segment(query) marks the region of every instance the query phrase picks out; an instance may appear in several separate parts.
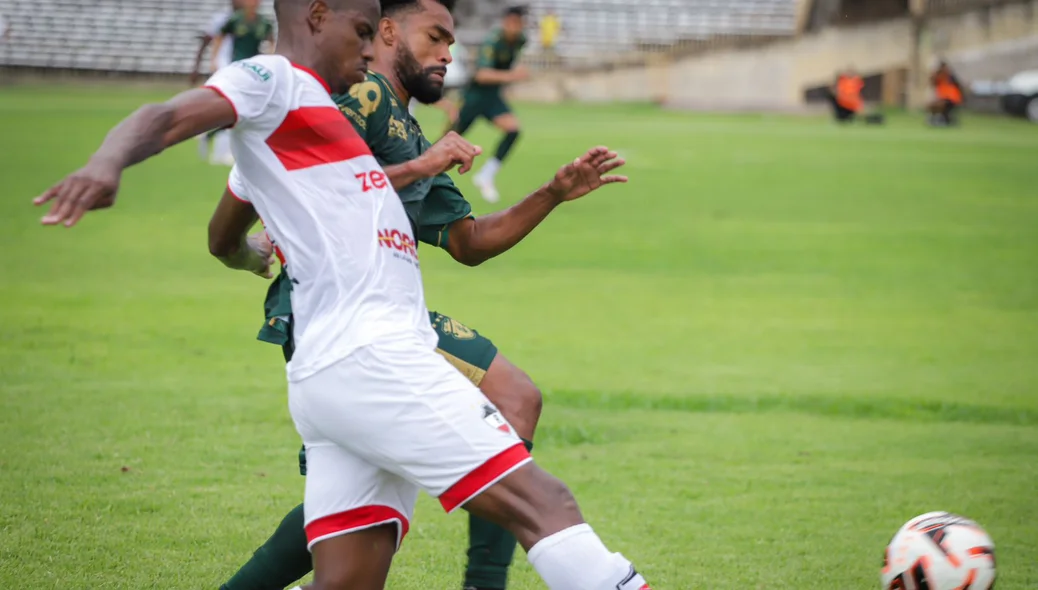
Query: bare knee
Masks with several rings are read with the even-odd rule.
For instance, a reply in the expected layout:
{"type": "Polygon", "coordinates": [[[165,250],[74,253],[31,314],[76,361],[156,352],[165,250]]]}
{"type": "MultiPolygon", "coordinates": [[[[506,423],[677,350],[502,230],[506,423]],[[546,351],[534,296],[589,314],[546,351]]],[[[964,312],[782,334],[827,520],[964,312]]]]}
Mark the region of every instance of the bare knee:
{"type": "Polygon", "coordinates": [[[505,478],[468,503],[465,508],[478,516],[497,523],[512,532],[527,551],[540,540],[566,529],[584,522],[575,498],[567,486],[560,480],[534,464],[528,464],[505,478]]]}

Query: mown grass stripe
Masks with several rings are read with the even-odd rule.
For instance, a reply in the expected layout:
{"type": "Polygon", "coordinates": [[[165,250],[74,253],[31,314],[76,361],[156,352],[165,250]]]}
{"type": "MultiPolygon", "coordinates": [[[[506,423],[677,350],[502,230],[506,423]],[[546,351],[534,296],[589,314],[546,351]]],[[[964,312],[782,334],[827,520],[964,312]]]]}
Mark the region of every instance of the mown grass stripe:
{"type": "Polygon", "coordinates": [[[807,395],[767,395],[763,396],[713,395],[670,396],[629,393],[606,393],[585,391],[553,390],[545,393],[546,403],[573,408],[620,410],[640,409],[677,411],[700,413],[745,413],[794,412],[815,415],[851,418],[889,419],[934,422],[952,422],[1030,426],[1038,425],[1038,409],[989,406],[904,398],[871,398],[807,395]]]}

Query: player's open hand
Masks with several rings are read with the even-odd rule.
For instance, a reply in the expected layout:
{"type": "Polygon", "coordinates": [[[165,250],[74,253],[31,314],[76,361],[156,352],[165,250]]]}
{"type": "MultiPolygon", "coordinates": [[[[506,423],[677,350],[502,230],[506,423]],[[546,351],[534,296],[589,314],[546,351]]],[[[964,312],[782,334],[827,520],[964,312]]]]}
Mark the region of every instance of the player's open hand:
{"type": "Polygon", "coordinates": [[[454,131],[450,131],[442,138],[430,147],[417,161],[422,168],[422,172],[428,177],[432,177],[458,166],[458,172],[463,175],[473,167],[474,159],[482,153],[481,148],[470,143],[454,131]]]}
{"type": "Polygon", "coordinates": [[[87,211],[111,207],[114,203],[121,179],[121,167],[101,160],[91,160],[87,165],[75,172],[34,199],[34,204],[38,206],[53,201],[50,209],[40,222],[45,225],[54,225],[63,224],[67,227],[71,227],[77,223],[87,211]]]}
{"type": "Polygon", "coordinates": [[[609,174],[625,164],[625,160],[617,157],[617,153],[606,147],[600,146],[591,149],[582,156],[560,169],[546,187],[549,192],[561,202],[570,201],[580,198],[605,185],[616,183],[624,183],[628,180],[626,176],[609,174]]]}

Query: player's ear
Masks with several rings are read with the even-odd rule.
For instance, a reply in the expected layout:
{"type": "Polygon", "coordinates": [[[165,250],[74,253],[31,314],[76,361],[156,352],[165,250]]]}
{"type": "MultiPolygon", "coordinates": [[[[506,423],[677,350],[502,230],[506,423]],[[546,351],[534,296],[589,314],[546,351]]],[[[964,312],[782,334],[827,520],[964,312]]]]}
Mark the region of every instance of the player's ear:
{"type": "Polygon", "coordinates": [[[399,33],[395,22],[386,16],[380,19],[378,26],[378,32],[380,37],[387,46],[393,46],[399,33]]]}
{"type": "Polygon", "coordinates": [[[319,33],[323,28],[323,26],[328,16],[329,8],[326,0],[311,0],[308,5],[308,15],[307,20],[311,33],[319,33]]]}

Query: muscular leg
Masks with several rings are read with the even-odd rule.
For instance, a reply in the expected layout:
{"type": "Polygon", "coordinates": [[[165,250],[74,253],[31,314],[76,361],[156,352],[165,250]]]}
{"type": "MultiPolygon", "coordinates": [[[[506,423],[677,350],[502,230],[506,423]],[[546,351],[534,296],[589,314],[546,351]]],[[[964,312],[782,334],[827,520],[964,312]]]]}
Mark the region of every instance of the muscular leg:
{"type": "MultiPolygon", "coordinates": [[[[526,373],[498,353],[494,357],[485,375],[478,384],[482,392],[502,413],[522,439],[527,442],[527,448],[531,450],[535,429],[541,413],[542,394],[526,373]]],[[[481,590],[502,590],[506,587],[508,572],[515,552],[516,538],[505,529],[474,514],[469,514],[469,539],[468,560],[463,587],[481,590]]]]}
{"type": "Polygon", "coordinates": [[[518,120],[503,100],[499,99],[495,102],[489,104],[490,111],[488,115],[494,125],[504,133],[497,147],[494,157],[490,158],[480,169],[473,181],[481,191],[485,199],[489,202],[497,202],[498,194],[495,184],[496,175],[505,159],[518,139],[520,132],[518,120]]]}
{"type": "Polygon", "coordinates": [[[482,392],[502,413],[522,439],[532,442],[542,409],[542,393],[527,374],[499,353],[494,358],[484,378],[478,385],[482,392]]]}
{"type": "Polygon", "coordinates": [[[463,506],[469,512],[508,528],[527,552],[529,560],[551,590],[648,590],[649,586],[622,555],[610,552],[584,520],[574,497],[563,483],[534,464],[530,463],[515,471],[463,506]]]}
{"type": "Polygon", "coordinates": [[[481,114],[481,107],[479,99],[467,96],[464,96],[456,119],[452,125],[452,129],[460,135],[464,135],[481,114]]]}
{"type": "Polygon", "coordinates": [[[313,546],[313,559],[316,566],[316,574],[313,583],[302,588],[309,590],[383,590],[396,549],[397,535],[397,525],[385,525],[323,540],[313,546]]]}

